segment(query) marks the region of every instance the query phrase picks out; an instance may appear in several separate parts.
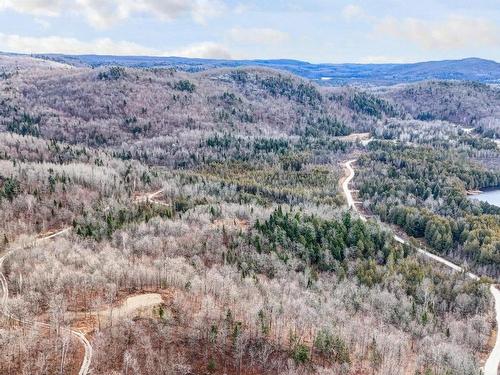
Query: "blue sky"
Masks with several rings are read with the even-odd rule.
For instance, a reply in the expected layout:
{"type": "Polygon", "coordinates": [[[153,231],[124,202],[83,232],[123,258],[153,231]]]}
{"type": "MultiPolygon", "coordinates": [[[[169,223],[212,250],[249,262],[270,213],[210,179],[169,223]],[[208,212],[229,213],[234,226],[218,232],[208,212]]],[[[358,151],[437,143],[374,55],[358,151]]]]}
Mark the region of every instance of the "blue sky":
{"type": "Polygon", "coordinates": [[[453,0],[439,1],[421,0],[417,1],[391,0],[364,1],[316,0],[255,0],[249,1],[227,0],[0,0],[0,51],[35,53],[83,53],[134,55],[172,55],[194,57],[247,59],[252,58],[292,58],[315,62],[407,62],[442,59],[451,59],[475,56],[500,61],[500,0],[453,0]]]}

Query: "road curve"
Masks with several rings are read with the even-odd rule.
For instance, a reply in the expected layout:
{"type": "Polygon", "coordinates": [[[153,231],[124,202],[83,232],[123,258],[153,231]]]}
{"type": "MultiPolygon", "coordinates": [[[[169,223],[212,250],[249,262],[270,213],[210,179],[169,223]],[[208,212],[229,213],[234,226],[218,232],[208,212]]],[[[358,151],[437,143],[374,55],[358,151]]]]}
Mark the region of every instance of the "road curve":
{"type": "MultiPolygon", "coordinates": [[[[27,321],[22,321],[12,316],[7,310],[6,305],[9,293],[8,288],[8,284],[4,274],[1,272],[5,259],[15,250],[11,250],[0,256],[0,281],[2,293],[1,306],[1,313],[11,319],[23,324],[30,325],[35,325],[43,327],[52,328],[52,326],[46,323],[34,321],[31,322],[27,321]]],[[[66,328],[63,328],[63,330],[73,335],[83,346],[85,351],[84,356],[78,375],[87,375],[89,372],[93,351],[92,346],[83,333],[79,331],[66,328]]],[[[59,236],[71,230],[71,226],[52,234],[45,236],[34,241],[33,245],[38,242],[59,236]]]]}
{"type": "MultiPolygon", "coordinates": [[[[496,322],[497,324],[497,329],[496,342],[482,370],[484,375],[499,375],[498,369],[500,364],[500,291],[493,285],[491,285],[490,290],[494,298],[496,322]]],[[[349,173],[342,183],[342,189],[347,201],[348,208],[352,209],[357,212],[362,221],[367,221],[367,219],[357,208],[350,189],[349,188],[349,184],[354,177],[355,173],[352,164],[357,160],[351,160],[344,163],[344,165],[349,173]]],[[[417,252],[431,259],[441,263],[458,272],[466,272],[463,268],[445,259],[420,248],[417,248],[417,252]]],[[[409,243],[404,239],[398,235],[394,235],[394,239],[398,242],[404,244],[409,243]]],[[[467,276],[478,281],[479,277],[473,273],[467,272],[467,276]]]]}
{"type": "Polygon", "coordinates": [[[499,375],[500,355],[500,292],[497,287],[491,284],[490,290],[494,297],[495,303],[495,311],[497,326],[497,333],[495,345],[487,360],[485,364],[484,371],[484,375],[499,375]]]}
{"type": "MultiPolygon", "coordinates": [[[[51,328],[50,324],[34,321],[30,322],[22,321],[12,316],[7,310],[6,305],[9,293],[8,288],[8,284],[4,274],[1,271],[2,270],[4,261],[15,249],[12,249],[3,254],[0,258],[0,286],[2,291],[2,297],[0,301],[0,313],[20,323],[28,325],[36,325],[44,327],[51,328]]],[[[65,331],[73,335],[83,346],[85,351],[84,356],[78,375],[86,375],[89,373],[93,352],[93,348],[83,332],[71,329],[64,328],[65,331]]],[[[164,188],[151,193],[142,194],[136,198],[135,202],[153,201],[153,203],[166,204],[162,202],[156,201],[153,199],[158,195],[164,192],[164,188]]],[[[36,239],[31,245],[34,245],[39,242],[59,236],[71,231],[72,227],[68,227],[56,232],[36,239]]]]}

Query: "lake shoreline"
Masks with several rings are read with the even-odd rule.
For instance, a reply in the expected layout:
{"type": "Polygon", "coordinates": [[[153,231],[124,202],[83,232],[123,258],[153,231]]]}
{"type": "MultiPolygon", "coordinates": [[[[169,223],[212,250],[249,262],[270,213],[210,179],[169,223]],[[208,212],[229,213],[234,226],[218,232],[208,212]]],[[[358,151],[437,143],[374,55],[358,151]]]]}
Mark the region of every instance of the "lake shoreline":
{"type": "Polygon", "coordinates": [[[467,192],[467,196],[471,199],[489,203],[490,204],[495,206],[500,207],[500,188],[487,188],[489,189],[484,189],[478,193],[473,194],[469,194],[469,192],[467,192]]]}

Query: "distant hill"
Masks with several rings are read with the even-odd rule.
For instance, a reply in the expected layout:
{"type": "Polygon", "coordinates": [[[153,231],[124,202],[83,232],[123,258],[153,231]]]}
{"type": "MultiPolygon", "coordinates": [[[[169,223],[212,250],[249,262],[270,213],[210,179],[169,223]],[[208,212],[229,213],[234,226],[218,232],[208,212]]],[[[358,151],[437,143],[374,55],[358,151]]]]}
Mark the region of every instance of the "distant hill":
{"type": "Polygon", "coordinates": [[[295,60],[280,59],[276,60],[228,60],[202,59],[175,57],[116,56],[92,55],[73,55],[47,54],[45,55],[34,55],[34,57],[60,62],[77,66],[86,66],[95,67],[112,65],[141,68],[164,67],[171,67],[185,71],[200,71],[212,68],[250,66],[256,66],[265,67],[287,71],[305,78],[320,81],[324,84],[334,84],[391,85],[399,83],[413,82],[425,80],[452,80],[475,81],[486,83],[500,83],[500,64],[494,61],[475,58],[469,58],[458,60],[433,61],[407,64],[316,64],[295,60]]]}
{"type": "Polygon", "coordinates": [[[476,82],[446,81],[427,81],[415,83],[396,85],[380,88],[373,88],[371,92],[400,108],[401,112],[408,113],[416,119],[427,121],[438,120],[443,120],[469,127],[475,127],[477,132],[491,138],[500,138],[500,88],[495,85],[488,85],[476,82]]]}

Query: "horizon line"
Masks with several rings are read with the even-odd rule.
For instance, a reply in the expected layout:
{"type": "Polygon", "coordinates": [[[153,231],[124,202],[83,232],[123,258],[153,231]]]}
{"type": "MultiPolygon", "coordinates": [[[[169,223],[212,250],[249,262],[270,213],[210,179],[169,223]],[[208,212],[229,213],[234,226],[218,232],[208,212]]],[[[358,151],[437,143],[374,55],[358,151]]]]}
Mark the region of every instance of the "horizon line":
{"type": "Polygon", "coordinates": [[[489,61],[500,65],[500,62],[493,59],[473,56],[458,58],[450,58],[423,60],[408,62],[312,62],[295,58],[248,58],[244,59],[232,58],[189,57],[185,56],[167,55],[164,56],[160,55],[107,54],[91,53],[72,54],[56,52],[32,53],[13,52],[5,51],[0,51],[0,55],[11,55],[32,57],[51,56],[83,57],[86,56],[107,57],[122,58],[142,58],[165,59],[183,59],[190,60],[230,62],[253,62],[270,61],[274,62],[285,61],[304,63],[312,65],[406,65],[437,62],[474,60],[489,61]]]}

